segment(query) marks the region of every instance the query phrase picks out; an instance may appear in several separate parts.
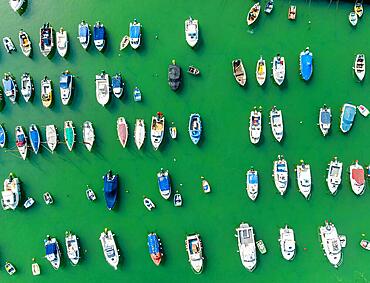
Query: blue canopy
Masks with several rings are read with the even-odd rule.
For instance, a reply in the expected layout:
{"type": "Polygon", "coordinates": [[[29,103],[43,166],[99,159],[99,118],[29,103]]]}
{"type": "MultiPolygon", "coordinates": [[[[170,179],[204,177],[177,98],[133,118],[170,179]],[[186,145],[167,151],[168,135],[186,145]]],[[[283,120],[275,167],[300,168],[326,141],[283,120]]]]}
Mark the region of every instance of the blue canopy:
{"type": "Polygon", "coordinates": [[[94,40],[101,40],[105,39],[105,27],[101,25],[102,26],[96,26],[95,24],[94,29],[94,40]]]}
{"type": "Polygon", "coordinates": [[[120,76],[113,76],[112,79],[112,87],[115,88],[120,88],[122,85],[122,77],[120,76]]]}
{"type": "Polygon", "coordinates": [[[162,177],[158,177],[158,184],[160,191],[168,191],[170,188],[170,184],[169,177],[167,176],[160,176],[162,177]]]}
{"type": "Polygon", "coordinates": [[[49,243],[45,245],[45,247],[46,255],[55,254],[57,253],[57,247],[56,243],[49,243]]]}
{"type": "Polygon", "coordinates": [[[331,119],[331,116],[329,112],[325,111],[323,112],[321,112],[321,116],[320,118],[321,122],[325,124],[329,124],[331,119]]]}
{"type": "Polygon", "coordinates": [[[351,128],[356,114],[356,110],[355,106],[347,105],[346,105],[343,110],[341,122],[341,127],[344,132],[348,132],[351,128]]]}
{"type": "Polygon", "coordinates": [[[5,92],[10,91],[14,89],[14,83],[12,79],[8,78],[9,79],[3,79],[3,83],[4,89],[5,92]]]}
{"type": "Polygon", "coordinates": [[[132,25],[130,26],[130,30],[129,32],[130,38],[140,38],[141,34],[140,33],[140,26],[138,25],[132,25]]]}
{"type": "Polygon", "coordinates": [[[313,58],[312,53],[308,52],[303,53],[305,54],[301,54],[300,58],[301,68],[301,74],[303,79],[307,81],[308,80],[309,80],[312,74],[313,69],[312,62],[313,58]]]}
{"type": "Polygon", "coordinates": [[[60,77],[60,88],[64,89],[68,89],[72,79],[72,75],[70,74],[62,74],[60,77]]]}
{"type": "Polygon", "coordinates": [[[158,238],[156,234],[149,234],[148,237],[148,243],[149,253],[152,254],[156,254],[160,252],[160,250],[158,238]]]}
{"type": "Polygon", "coordinates": [[[251,173],[253,172],[249,172],[248,175],[248,179],[250,184],[257,184],[258,182],[258,177],[256,173],[255,172],[251,173]]]}
{"type": "Polygon", "coordinates": [[[30,139],[36,151],[38,149],[39,143],[39,134],[37,130],[31,130],[30,133],[30,139]]]}
{"type": "Polygon", "coordinates": [[[81,37],[85,37],[86,39],[89,35],[89,30],[87,26],[81,26],[79,30],[79,36],[81,37]]]}

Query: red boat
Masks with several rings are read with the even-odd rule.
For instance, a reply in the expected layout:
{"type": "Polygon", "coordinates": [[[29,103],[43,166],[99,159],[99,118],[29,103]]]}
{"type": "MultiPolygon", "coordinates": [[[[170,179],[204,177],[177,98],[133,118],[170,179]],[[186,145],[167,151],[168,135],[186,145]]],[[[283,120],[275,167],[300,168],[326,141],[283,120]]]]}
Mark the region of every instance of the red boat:
{"type": "Polygon", "coordinates": [[[119,140],[122,146],[125,148],[126,146],[127,141],[128,137],[128,129],[127,124],[124,117],[119,117],[117,121],[117,132],[119,140]]]}

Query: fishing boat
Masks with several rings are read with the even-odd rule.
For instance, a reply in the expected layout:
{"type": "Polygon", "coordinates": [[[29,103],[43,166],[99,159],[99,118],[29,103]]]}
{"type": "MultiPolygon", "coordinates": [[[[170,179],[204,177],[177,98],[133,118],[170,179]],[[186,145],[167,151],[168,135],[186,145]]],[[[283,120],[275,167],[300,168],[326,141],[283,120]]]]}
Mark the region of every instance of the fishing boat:
{"type": "Polygon", "coordinates": [[[3,148],[5,147],[6,141],[6,132],[3,126],[3,125],[0,124],[0,147],[3,148]]]}
{"type": "Polygon", "coordinates": [[[243,86],[246,84],[247,80],[246,72],[245,71],[244,66],[241,59],[236,59],[232,61],[233,74],[235,79],[238,83],[239,85],[243,86]]]}
{"type": "Polygon", "coordinates": [[[144,119],[136,119],[134,133],[135,143],[138,149],[140,150],[144,142],[146,133],[145,130],[145,126],[144,119]]]}
{"type": "Polygon", "coordinates": [[[104,26],[100,21],[96,22],[94,26],[93,33],[94,44],[98,51],[102,51],[105,45],[105,39],[106,35],[105,32],[105,28],[104,26]]]}
{"type": "Polygon", "coordinates": [[[102,73],[97,75],[96,76],[95,82],[96,84],[96,96],[98,103],[104,106],[108,103],[110,98],[109,79],[109,75],[102,71],[102,73]]]}
{"type": "Polygon", "coordinates": [[[359,105],[358,107],[357,105],[357,108],[362,116],[367,117],[370,113],[368,109],[363,105],[359,105]]]}
{"type": "Polygon", "coordinates": [[[342,262],[342,247],[337,230],[333,223],[329,223],[328,221],[325,221],[325,225],[319,228],[322,245],[324,251],[324,255],[328,258],[329,262],[336,268],[339,267],[342,262]]]}
{"type": "Polygon", "coordinates": [[[359,164],[357,159],[354,165],[353,163],[350,167],[350,180],[352,191],[357,195],[361,195],[364,193],[365,187],[365,175],[364,168],[359,164]]]}
{"type": "Polygon", "coordinates": [[[362,248],[366,250],[370,250],[370,241],[363,239],[362,241],[361,239],[360,245],[362,248]]]}
{"type": "Polygon", "coordinates": [[[301,163],[297,165],[296,169],[298,186],[299,190],[303,196],[308,200],[311,194],[311,184],[312,186],[311,176],[310,165],[303,162],[305,161],[301,160],[301,163]]]}
{"type": "Polygon", "coordinates": [[[280,56],[280,54],[276,54],[278,55],[273,58],[273,63],[272,61],[273,66],[272,68],[274,81],[280,86],[284,81],[285,79],[285,58],[280,56]]]}
{"type": "Polygon", "coordinates": [[[270,113],[270,123],[273,135],[274,135],[275,139],[279,142],[282,140],[284,132],[282,111],[277,109],[275,105],[271,110],[270,113]]]}
{"type": "Polygon", "coordinates": [[[39,47],[41,52],[43,56],[47,57],[51,52],[54,46],[53,33],[53,29],[50,25],[49,23],[45,23],[40,29],[40,38],[39,47]]]}
{"type": "Polygon", "coordinates": [[[359,81],[363,81],[364,78],[366,73],[366,65],[365,54],[357,54],[355,58],[353,69],[359,81]]]}
{"type": "Polygon", "coordinates": [[[64,124],[64,139],[68,149],[70,150],[68,151],[72,151],[75,141],[75,130],[72,121],[65,121],[64,124]]]}
{"type": "Polygon", "coordinates": [[[306,49],[300,53],[300,73],[303,80],[307,81],[311,78],[313,71],[313,55],[308,46],[306,49]]]}
{"type": "Polygon", "coordinates": [[[140,46],[141,42],[141,25],[135,18],[133,22],[130,22],[129,29],[129,34],[130,44],[133,49],[136,49],[140,46]]]}
{"type": "Polygon", "coordinates": [[[324,106],[320,108],[319,115],[319,127],[323,136],[326,136],[328,133],[331,127],[331,119],[332,121],[331,109],[329,108],[324,104],[324,106]]]}
{"type": "Polygon", "coordinates": [[[67,255],[72,265],[74,265],[74,266],[78,264],[80,258],[80,254],[79,250],[80,248],[78,243],[78,239],[76,235],[71,233],[72,232],[68,231],[65,236],[65,242],[67,251],[67,255]]]}
{"type": "Polygon", "coordinates": [[[7,53],[12,53],[10,52],[16,51],[16,50],[15,46],[10,37],[4,37],[3,40],[4,48],[6,49],[7,53]]]}
{"type": "Polygon", "coordinates": [[[168,82],[170,87],[173,91],[177,91],[179,88],[181,84],[181,70],[179,66],[177,65],[175,60],[172,60],[172,64],[169,64],[168,71],[168,82]]]}
{"type": "Polygon", "coordinates": [[[91,151],[95,140],[95,133],[94,128],[91,121],[85,121],[83,124],[83,142],[86,147],[88,151],[91,151]]]}
{"type": "Polygon", "coordinates": [[[264,10],[266,14],[270,14],[273,10],[274,6],[274,1],[272,0],[268,0],[270,1],[267,1],[265,8],[265,10],[264,10]]]}
{"type": "Polygon", "coordinates": [[[16,102],[17,96],[18,91],[16,82],[15,81],[10,73],[6,73],[5,72],[4,77],[2,80],[4,91],[5,94],[13,104],[16,102]]]}
{"type": "Polygon", "coordinates": [[[41,100],[44,107],[49,108],[51,105],[53,101],[53,91],[51,81],[46,75],[42,81],[41,79],[41,100]]]}
{"type": "Polygon", "coordinates": [[[128,138],[128,129],[126,121],[124,117],[119,117],[117,120],[117,132],[119,140],[123,148],[125,149],[128,138]]]}
{"type": "Polygon", "coordinates": [[[96,196],[94,191],[93,191],[88,185],[87,188],[85,192],[86,194],[87,199],[91,201],[95,201],[96,200],[96,196]]]}
{"type": "Polygon", "coordinates": [[[249,122],[249,128],[250,140],[252,144],[257,144],[260,140],[262,128],[262,112],[255,107],[254,110],[251,111],[249,122]]]}
{"type": "Polygon", "coordinates": [[[361,1],[357,0],[356,1],[354,7],[354,11],[358,17],[359,18],[361,18],[363,14],[364,11],[362,3],[362,0],[361,1]]]}
{"type": "Polygon", "coordinates": [[[57,242],[56,238],[51,238],[48,234],[46,238],[44,241],[45,250],[46,256],[45,255],[46,258],[51,264],[54,269],[59,269],[60,263],[60,256],[61,258],[60,251],[58,241],[57,242]]]}
{"type": "Polygon", "coordinates": [[[89,44],[90,40],[90,31],[88,23],[87,23],[84,21],[83,21],[79,24],[78,28],[78,32],[79,36],[78,37],[79,41],[83,48],[84,49],[86,50],[89,44]]]}
{"type": "Polygon", "coordinates": [[[356,26],[358,21],[358,17],[356,13],[353,11],[351,12],[350,12],[348,17],[349,21],[352,26],[356,26]]]}
{"type": "Polygon", "coordinates": [[[296,10],[296,6],[292,5],[288,8],[288,19],[291,20],[295,20],[296,18],[297,11],[296,10]]]}
{"type": "Polygon", "coordinates": [[[21,78],[21,93],[25,101],[28,102],[32,96],[34,91],[34,87],[32,79],[29,73],[24,73],[21,78]]]}
{"type": "Polygon", "coordinates": [[[54,203],[54,200],[52,196],[49,192],[45,192],[43,195],[43,199],[46,205],[50,205],[54,203]]]}
{"type": "Polygon", "coordinates": [[[256,78],[259,85],[261,86],[265,83],[266,77],[266,65],[265,61],[261,56],[259,60],[257,61],[256,72],[256,78]]]}
{"type": "Polygon", "coordinates": [[[27,137],[24,132],[22,127],[20,126],[16,126],[15,131],[16,141],[16,145],[21,156],[23,160],[25,160],[27,156],[27,148],[28,150],[27,142],[27,137]]]}
{"type": "Polygon", "coordinates": [[[339,161],[338,161],[337,157],[333,157],[335,158],[328,164],[327,172],[328,171],[326,180],[328,187],[329,190],[332,195],[336,195],[338,188],[341,183],[342,177],[343,163],[339,161]]]}
{"type": "Polygon", "coordinates": [[[68,36],[66,31],[61,27],[59,31],[57,32],[56,33],[56,40],[57,50],[60,56],[65,57],[66,53],[67,55],[68,47],[68,36]]]}
{"type": "Polygon", "coordinates": [[[189,122],[189,127],[188,125],[189,133],[190,137],[193,143],[196,144],[198,143],[201,137],[202,129],[202,123],[200,115],[198,113],[194,113],[190,115],[189,122]]]}
{"type": "Polygon", "coordinates": [[[120,51],[124,50],[129,44],[130,42],[130,37],[126,35],[124,36],[123,37],[120,43],[120,51]]]}
{"type": "Polygon", "coordinates": [[[210,193],[211,191],[211,187],[208,181],[203,178],[205,177],[202,177],[202,188],[204,193],[210,193]]]}
{"type": "Polygon", "coordinates": [[[107,205],[108,210],[112,210],[116,204],[118,192],[118,175],[113,175],[111,170],[109,170],[107,174],[103,176],[104,184],[104,194],[106,202],[106,207],[107,205]]]}
{"type": "Polygon", "coordinates": [[[40,275],[40,267],[38,263],[36,263],[34,257],[32,260],[33,262],[31,266],[32,273],[35,277],[36,276],[40,275]]]}
{"type": "Polygon", "coordinates": [[[345,133],[349,132],[353,124],[355,118],[356,112],[356,106],[348,103],[345,103],[342,108],[341,111],[341,115],[340,128],[343,133],[345,133]]]}
{"type": "Polygon", "coordinates": [[[239,227],[236,230],[236,235],[238,243],[238,252],[240,256],[241,261],[243,265],[248,271],[252,272],[255,268],[257,264],[256,247],[255,239],[254,236],[253,227],[248,225],[247,223],[241,223],[239,227]]]}
{"type": "Polygon", "coordinates": [[[261,7],[259,2],[256,2],[250,9],[247,18],[247,22],[248,26],[253,24],[258,18],[260,13],[261,7]]]}
{"type": "Polygon", "coordinates": [[[160,195],[166,200],[168,200],[170,198],[171,194],[171,182],[168,170],[164,171],[161,167],[161,169],[157,174],[157,179],[160,195]]]}
{"type": "Polygon", "coordinates": [[[63,105],[67,105],[70,101],[72,95],[73,81],[73,77],[69,72],[67,69],[66,71],[61,74],[60,79],[60,92],[61,100],[63,105]]]}
{"type": "Polygon", "coordinates": [[[287,162],[282,155],[278,155],[278,159],[274,161],[273,170],[273,175],[275,186],[280,194],[280,195],[284,195],[287,189],[288,185],[288,167],[287,162]]]}
{"type": "Polygon", "coordinates": [[[11,262],[6,261],[5,266],[4,266],[6,271],[9,275],[13,275],[16,271],[15,267],[10,263],[11,262]]]}
{"type": "Polygon", "coordinates": [[[294,230],[290,228],[289,229],[287,224],[284,228],[280,228],[280,236],[279,240],[281,249],[281,251],[283,258],[289,261],[294,259],[296,251],[296,246],[294,234],[294,230]]]}
{"type": "Polygon", "coordinates": [[[142,99],[142,95],[140,89],[137,87],[135,87],[133,93],[133,97],[135,102],[140,102],[142,99]]]}
{"type": "Polygon", "coordinates": [[[24,203],[23,205],[25,209],[27,209],[32,206],[35,202],[33,198],[31,197],[29,197],[24,203]]]}
{"type": "Polygon", "coordinates": [[[170,135],[172,139],[176,139],[177,137],[177,128],[174,126],[169,128],[170,135]]]}
{"type": "Polygon", "coordinates": [[[55,125],[47,125],[46,128],[46,138],[47,144],[51,152],[53,153],[58,143],[58,138],[57,131],[55,125]]]}
{"type": "Polygon", "coordinates": [[[113,93],[115,96],[115,97],[119,98],[121,97],[123,93],[123,89],[124,85],[121,74],[117,73],[116,75],[112,77],[112,81],[111,84],[113,93]]]}
{"type": "Polygon", "coordinates": [[[161,263],[162,257],[162,255],[161,242],[156,233],[149,233],[148,236],[148,247],[150,256],[155,265],[157,266],[161,263]]]}
{"type": "Polygon", "coordinates": [[[256,243],[256,245],[258,249],[261,254],[266,254],[267,252],[267,250],[263,241],[262,240],[258,240],[256,243]]]}
{"type": "Polygon", "coordinates": [[[105,228],[104,232],[102,232],[99,238],[101,242],[102,247],[105,258],[108,263],[109,264],[116,270],[117,270],[119,262],[119,256],[117,247],[114,238],[115,235],[112,232],[112,231],[105,228]]]}
{"type": "Polygon", "coordinates": [[[203,254],[203,248],[201,240],[199,234],[193,234],[187,236],[185,241],[185,245],[189,260],[189,261],[194,272],[198,274],[202,272],[203,268],[203,259],[204,261],[203,254]]]}
{"type": "Polygon", "coordinates": [[[35,154],[37,154],[39,150],[41,141],[40,140],[40,134],[38,129],[36,125],[35,124],[31,124],[29,128],[29,137],[31,146],[35,154]]]}
{"type": "Polygon", "coordinates": [[[10,7],[12,8],[14,12],[17,12],[22,9],[22,7],[24,4],[26,0],[9,0],[10,7]]]}
{"type": "Polygon", "coordinates": [[[32,48],[32,44],[28,35],[25,31],[21,30],[19,32],[19,42],[22,53],[26,56],[29,57],[31,53],[32,48]]]}
{"type": "Polygon", "coordinates": [[[157,115],[158,116],[152,116],[151,129],[151,134],[150,132],[151,138],[151,142],[153,146],[154,150],[157,150],[162,142],[164,136],[165,124],[165,119],[162,113],[158,112],[157,115]]]}
{"type": "Polygon", "coordinates": [[[175,207],[181,207],[183,202],[182,197],[182,195],[176,191],[176,193],[174,195],[173,202],[175,207]]]}
{"type": "Polygon", "coordinates": [[[198,35],[199,31],[198,26],[198,20],[194,19],[191,17],[189,17],[189,18],[185,20],[185,33],[186,41],[190,47],[194,47],[197,44],[198,40],[198,35]]]}
{"type": "Polygon", "coordinates": [[[258,173],[257,171],[252,168],[246,172],[246,189],[248,197],[253,201],[255,201],[258,195],[259,188],[258,173]]]}
{"type": "Polygon", "coordinates": [[[12,173],[10,173],[8,177],[4,181],[4,188],[2,192],[1,190],[1,204],[3,209],[6,210],[10,209],[15,210],[19,204],[19,200],[21,196],[20,185],[20,180],[12,173]]]}
{"type": "Polygon", "coordinates": [[[155,205],[152,200],[146,197],[144,197],[143,202],[145,207],[150,211],[155,208],[155,205]]]}
{"type": "Polygon", "coordinates": [[[187,72],[192,75],[194,76],[198,76],[200,74],[200,70],[194,66],[189,66],[187,72]]]}

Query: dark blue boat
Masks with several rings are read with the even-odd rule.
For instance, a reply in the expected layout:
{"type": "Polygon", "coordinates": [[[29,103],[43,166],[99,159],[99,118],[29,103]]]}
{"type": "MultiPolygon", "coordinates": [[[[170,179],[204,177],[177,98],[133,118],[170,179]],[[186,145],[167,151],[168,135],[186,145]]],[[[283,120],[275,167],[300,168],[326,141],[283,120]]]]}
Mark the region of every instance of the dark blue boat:
{"type": "Polygon", "coordinates": [[[313,56],[309,49],[309,47],[308,46],[305,50],[300,53],[300,70],[303,80],[308,81],[312,75],[313,69],[313,56]]]}
{"type": "Polygon", "coordinates": [[[194,144],[197,144],[199,141],[201,137],[202,129],[202,124],[201,119],[199,114],[191,114],[189,120],[189,134],[191,139],[194,144]]]}
{"type": "Polygon", "coordinates": [[[94,26],[94,32],[93,36],[94,40],[94,43],[97,49],[100,51],[104,48],[105,44],[105,29],[104,25],[99,22],[97,22],[94,26]]]}
{"type": "Polygon", "coordinates": [[[118,175],[113,175],[111,170],[109,170],[107,174],[103,176],[104,184],[104,194],[106,202],[107,207],[110,211],[115,205],[117,200],[118,188],[118,175]]]}

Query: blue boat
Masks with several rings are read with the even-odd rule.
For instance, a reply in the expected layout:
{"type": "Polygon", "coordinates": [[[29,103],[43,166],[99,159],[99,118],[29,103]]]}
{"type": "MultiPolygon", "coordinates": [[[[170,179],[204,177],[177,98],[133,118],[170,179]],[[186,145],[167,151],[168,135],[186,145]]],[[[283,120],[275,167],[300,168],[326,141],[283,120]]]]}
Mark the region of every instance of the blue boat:
{"type": "Polygon", "coordinates": [[[194,113],[190,115],[189,122],[189,134],[191,139],[194,144],[197,144],[199,141],[201,137],[202,129],[202,124],[201,119],[199,114],[195,113],[194,113]]]}
{"type": "Polygon", "coordinates": [[[148,234],[148,243],[149,253],[154,263],[158,266],[160,263],[162,258],[161,247],[160,241],[158,237],[155,233],[152,233],[148,234]]]}
{"type": "Polygon", "coordinates": [[[117,73],[116,75],[112,77],[112,81],[111,84],[113,93],[115,96],[115,97],[119,98],[121,97],[123,93],[123,89],[124,85],[123,80],[121,74],[117,73]]]}
{"type": "Polygon", "coordinates": [[[103,176],[104,184],[104,194],[106,202],[107,207],[110,211],[115,205],[117,200],[118,188],[118,175],[113,175],[111,170],[109,170],[107,174],[103,176]]]}
{"type": "Polygon", "coordinates": [[[311,53],[308,46],[305,50],[300,53],[300,70],[303,80],[307,81],[311,78],[313,70],[313,58],[312,51],[311,53]]]}
{"type": "Polygon", "coordinates": [[[103,24],[101,24],[98,20],[94,26],[94,35],[93,33],[94,43],[95,45],[98,50],[98,51],[102,51],[105,45],[105,28],[103,24]]]}
{"type": "Polygon", "coordinates": [[[1,124],[0,125],[0,147],[3,148],[5,146],[6,142],[6,134],[5,130],[1,124]]]}
{"type": "Polygon", "coordinates": [[[84,49],[86,50],[89,44],[90,38],[90,30],[88,24],[84,21],[82,21],[79,25],[79,37],[78,37],[81,44],[84,49]]]}
{"type": "Polygon", "coordinates": [[[137,87],[135,87],[133,93],[134,101],[136,102],[140,102],[142,99],[142,97],[140,89],[137,87]]]}
{"type": "Polygon", "coordinates": [[[40,135],[37,127],[35,124],[31,124],[31,125],[29,128],[29,137],[31,145],[32,148],[35,154],[37,154],[39,150],[40,144],[40,135]]]}
{"type": "Polygon", "coordinates": [[[129,34],[130,40],[130,44],[133,49],[137,49],[140,45],[141,41],[141,25],[135,18],[133,23],[130,23],[129,34]]]}
{"type": "Polygon", "coordinates": [[[166,200],[170,198],[171,194],[171,186],[169,174],[167,169],[165,172],[162,168],[159,173],[158,171],[157,177],[158,181],[158,185],[161,196],[166,200]]]}
{"type": "Polygon", "coordinates": [[[4,92],[5,94],[13,104],[15,103],[17,96],[17,92],[16,83],[12,77],[10,73],[6,73],[2,81],[4,89],[4,92]]]}
{"type": "Polygon", "coordinates": [[[343,105],[341,116],[340,127],[340,128],[343,133],[348,133],[351,128],[353,124],[354,118],[355,120],[356,110],[356,106],[347,103],[343,105]]]}

